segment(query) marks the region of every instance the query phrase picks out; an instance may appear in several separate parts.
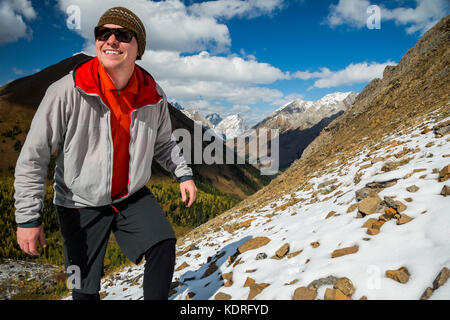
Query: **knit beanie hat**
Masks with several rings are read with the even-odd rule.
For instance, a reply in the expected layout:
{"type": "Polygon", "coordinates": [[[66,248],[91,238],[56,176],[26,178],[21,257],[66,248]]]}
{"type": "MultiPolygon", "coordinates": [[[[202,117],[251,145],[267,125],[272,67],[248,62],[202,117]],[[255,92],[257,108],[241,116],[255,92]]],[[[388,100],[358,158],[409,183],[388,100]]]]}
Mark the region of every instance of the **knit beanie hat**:
{"type": "Polygon", "coordinates": [[[141,20],[131,11],[123,7],[114,7],[109,9],[101,16],[97,26],[98,27],[102,26],[106,24],[114,24],[119,25],[132,31],[136,34],[136,38],[138,45],[138,51],[137,60],[140,60],[145,51],[146,41],[146,33],[145,28],[141,20]]]}

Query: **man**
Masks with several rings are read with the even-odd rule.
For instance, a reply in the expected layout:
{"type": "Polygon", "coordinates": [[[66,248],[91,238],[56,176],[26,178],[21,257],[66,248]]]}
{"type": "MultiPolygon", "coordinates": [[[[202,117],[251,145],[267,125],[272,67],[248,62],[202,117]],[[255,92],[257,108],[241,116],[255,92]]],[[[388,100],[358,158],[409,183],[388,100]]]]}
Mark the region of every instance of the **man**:
{"type": "Polygon", "coordinates": [[[54,83],[49,87],[35,115],[17,163],[15,173],[15,199],[17,230],[17,240],[22,250],[31,255],[39,255],[36,242],[46,246],[42,224],[42,214],[47,166],[52,153],[58,151],[55,170],[54,201],[64,246],[66,268],[72,266],[71,270],[80,270],[80,286],[72,290],[73,300],[99,300],[100,281],[103,274],[103,262],[111,229],[124,254],[136,264],[146,257],[143,288],[145,299],[167,299],[175,262],[175,236],[166,216],[150,191],[145,185],[151,176],[151,164],[153,158],[178,179],[183,203],[187,201],[186,192],[190,193],[188,207],[194,202],[197,190],[192,178],[192,171],[187,165],[172,135],[167,99],[162,89],[146,71],[135,64],[135,60],[141,59],[145,50],[146,36],[144,25],[134,13],[124,7],[116,7],[108,10],[102,15],[95,30],[96,46],[96,57],[77,65],[72,72],[54,83]]]}

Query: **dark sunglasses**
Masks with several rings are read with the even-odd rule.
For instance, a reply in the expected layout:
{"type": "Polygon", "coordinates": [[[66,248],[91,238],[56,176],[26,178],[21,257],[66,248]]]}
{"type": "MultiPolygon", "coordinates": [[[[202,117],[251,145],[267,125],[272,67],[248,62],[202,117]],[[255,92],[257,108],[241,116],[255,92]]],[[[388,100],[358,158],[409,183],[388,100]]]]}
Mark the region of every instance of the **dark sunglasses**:
{"type": "Polygon", "coordinates": [[[135,34],[134,32],[124,28],[115,28],[99,27],[95,27],[94,32],[95,30],[95,39],[100,41],[104,41],[108,40],[113,33],[118,42],[130,43],[132,39],[135,34]]]}

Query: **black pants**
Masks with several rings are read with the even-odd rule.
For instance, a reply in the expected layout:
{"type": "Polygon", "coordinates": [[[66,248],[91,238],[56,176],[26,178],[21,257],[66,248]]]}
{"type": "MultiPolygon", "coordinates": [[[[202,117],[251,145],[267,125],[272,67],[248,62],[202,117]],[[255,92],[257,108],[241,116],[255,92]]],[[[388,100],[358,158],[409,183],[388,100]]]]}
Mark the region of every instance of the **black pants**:
{"type": "Polygon", "coordinates": [[[118,203],[100,207],[68,208],[56,205],[56,209],[62,237],[65,257],[66,270],[77,268],[79,281],[76,287],[72,290],[74,299],[88,298],[97,299],[100,288],[100,281],[103,274],[103,263],[110,234],[113,231],[118,244],[128,259],[138,264],[145,255],[146,260],[144,280],[144,299],[167,299],[171,279],[175,262],[175,235],[165,214],[149,189],[144,187],[128,198],[118,203]]]}
{"type": "MultiPolygon", "coordinates": [[[[144,254],[146,259],[143,283],[144,300],[167,300],[170,286],[174,272],[175,258],[175,248],[176,240],[172,239],[162,241],[151,248],[144,254]]],[[[72,293],[73,300],[100,300],[99,294],[85,294],[73,290],[72,293]]]]}

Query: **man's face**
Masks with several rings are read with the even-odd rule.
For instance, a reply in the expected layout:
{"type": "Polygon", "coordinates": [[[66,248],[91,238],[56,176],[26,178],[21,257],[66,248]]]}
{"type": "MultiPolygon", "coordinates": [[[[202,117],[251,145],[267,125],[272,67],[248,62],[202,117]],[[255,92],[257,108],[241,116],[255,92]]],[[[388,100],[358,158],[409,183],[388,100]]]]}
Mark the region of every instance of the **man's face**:
{"type": "MultiPolygon", "coordinates": [[[[99,60],[101,62],[105,69],[120,69],[134,66],[135,61],[137,56],[138,48],[137,39],[133,37],[130,43],[123,42],[119,42],[116,38],[114,34],[111,34],[109,38],[104,41],[96,40],[96,53],[99,60]]],[[[123,28],[119,25],[111,24],[107,24],[103,27],[112,28],[123,28]]]]}

